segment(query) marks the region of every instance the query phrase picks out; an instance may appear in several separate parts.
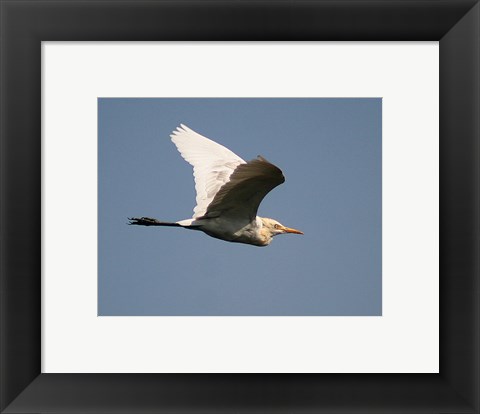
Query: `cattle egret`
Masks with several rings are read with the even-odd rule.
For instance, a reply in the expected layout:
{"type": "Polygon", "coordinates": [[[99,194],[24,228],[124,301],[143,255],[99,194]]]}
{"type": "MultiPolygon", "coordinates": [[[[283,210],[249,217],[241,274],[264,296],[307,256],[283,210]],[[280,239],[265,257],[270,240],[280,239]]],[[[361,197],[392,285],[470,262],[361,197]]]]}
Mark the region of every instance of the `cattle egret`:
{"type": "Polygon", "coordinates": [[[282,171],[262,157],[246,162],[227,148],[199,134],[182,124],[171,135],[171,139],[184,159],[193,166],[197,204],[192,218],[175,222],[164,222],[149,217],[129,218],[129,224],[148,226],[173,226],[202,231],[212,237],[231,242],[243,243],[258,246],[268,246],[275,235],[288,233],[303,234],[301,231],[286,227],[274,219],[258,217],[257,212],[259,205],[268,192],[285,181],[282,171]]]}

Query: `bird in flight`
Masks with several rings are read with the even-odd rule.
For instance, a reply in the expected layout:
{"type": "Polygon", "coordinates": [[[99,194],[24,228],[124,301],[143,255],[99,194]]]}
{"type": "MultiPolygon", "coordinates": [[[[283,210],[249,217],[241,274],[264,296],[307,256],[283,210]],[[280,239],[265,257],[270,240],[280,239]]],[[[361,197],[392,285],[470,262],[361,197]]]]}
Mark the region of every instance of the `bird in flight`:
{"type": "Polygon", "coordinates": [[[243,243],[258,246],[268,246],[275,235],[288,233],[302,234],[302,232],[285,226],[275,220],[257,216],[258,207],[267,193],[285,181],[282,171],[261,156],[247,162],[225,147],[197,133],[186,126],[182,124],[171,135],[171,139],[184,159],[193,166],[196,194],[196,205],[192,218],[174,222],[166,222],[147,217],[129,218],[129,224],[148,226],[172,226],[201,231],[212,237],[231,242],[243,243]]]}

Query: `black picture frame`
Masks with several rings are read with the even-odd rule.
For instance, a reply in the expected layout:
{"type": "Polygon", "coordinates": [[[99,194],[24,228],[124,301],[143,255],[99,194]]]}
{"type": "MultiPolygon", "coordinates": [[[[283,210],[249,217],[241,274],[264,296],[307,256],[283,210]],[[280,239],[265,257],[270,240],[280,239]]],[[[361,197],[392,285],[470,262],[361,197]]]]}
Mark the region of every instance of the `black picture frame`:
{"type": "Polygon", "coordinates": [[[479,148],[479,105],[480,11],[479,0],[399,0],[225,1],[96,1],[0,0],[1,25],[1,90],[0,111],[1,156],[0,235],[1,345],[0,410],[5,413],[221,412],[352,412],[479,413],[479,148]],[[440,374],[432,374],[52,374],[41,374],[41,41],[69,41],[221,40],[276,41],[439,41],[440,50],[440,374]]]}

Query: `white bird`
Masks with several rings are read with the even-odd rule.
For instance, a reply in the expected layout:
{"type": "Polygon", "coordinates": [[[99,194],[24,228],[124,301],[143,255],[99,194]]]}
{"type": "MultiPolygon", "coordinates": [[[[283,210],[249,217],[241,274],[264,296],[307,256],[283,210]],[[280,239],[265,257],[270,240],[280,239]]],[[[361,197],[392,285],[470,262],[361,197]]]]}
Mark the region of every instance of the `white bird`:
{"type": "Polygon", "coordinates": [[[165,222],[147,217],[129,218],[129,224],[149,226],[173,226],[202,231],[212,237],[228,241],[249,244],[257,246],[268,246],[274,236],[286,233],[303,234],[301,231],[286,227],[275,220],[257,216],[258,207],[268,192],[285,181],[282,171],[261,156],[251,161],[247,162],[225,147],[197,133],[186,126],[181,124],[170,136],[183,158],[193,166],[197,204],[192,218],[175,222],[165,222]]]}

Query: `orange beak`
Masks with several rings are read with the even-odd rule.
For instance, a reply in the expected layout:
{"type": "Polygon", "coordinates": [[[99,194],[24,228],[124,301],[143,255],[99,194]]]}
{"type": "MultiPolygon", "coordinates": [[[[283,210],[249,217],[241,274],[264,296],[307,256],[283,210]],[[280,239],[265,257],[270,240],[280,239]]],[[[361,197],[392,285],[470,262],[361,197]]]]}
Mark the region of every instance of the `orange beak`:
{"type": "Polygon", "coordinates": [[[285,227],[284,226],[282,230],[286,233],[299,234],[304,234],[303,232],[292,228],[285,227]]]}

